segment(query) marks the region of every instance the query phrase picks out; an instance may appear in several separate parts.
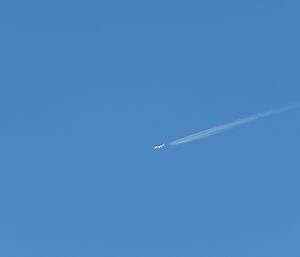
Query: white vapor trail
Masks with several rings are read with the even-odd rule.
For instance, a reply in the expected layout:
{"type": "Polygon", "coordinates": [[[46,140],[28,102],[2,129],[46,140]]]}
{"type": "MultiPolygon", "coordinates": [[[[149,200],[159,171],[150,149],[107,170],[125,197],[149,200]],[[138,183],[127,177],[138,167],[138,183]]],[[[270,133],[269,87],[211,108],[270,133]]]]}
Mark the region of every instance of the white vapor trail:
{"type": "Polygon", "coordinates": [[[202,131],[199,132],[173,141],[168,144],[170,145],[177,145],[182,144],[193,141],[205,138],[234,128],[263,118],[284,112],[294,109],[298,108],[300,107],[300,103],[296,103],[298,104],[294,104],[274,109],[264,112],[248,117],[237,120],[223,125],[218,126],[202,131]]]}

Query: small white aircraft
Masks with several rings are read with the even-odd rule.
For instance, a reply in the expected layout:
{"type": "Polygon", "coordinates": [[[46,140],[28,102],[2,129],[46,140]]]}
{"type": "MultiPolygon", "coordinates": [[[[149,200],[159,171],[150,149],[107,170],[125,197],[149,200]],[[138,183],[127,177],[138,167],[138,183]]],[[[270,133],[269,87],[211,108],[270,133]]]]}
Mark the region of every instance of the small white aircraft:
{"type": "Polygon", "coordinates": [[[160,145],[154,146],[154,149],[160,149],[164,147],[165,145],[166,144],[162,144],[160,145]]]}

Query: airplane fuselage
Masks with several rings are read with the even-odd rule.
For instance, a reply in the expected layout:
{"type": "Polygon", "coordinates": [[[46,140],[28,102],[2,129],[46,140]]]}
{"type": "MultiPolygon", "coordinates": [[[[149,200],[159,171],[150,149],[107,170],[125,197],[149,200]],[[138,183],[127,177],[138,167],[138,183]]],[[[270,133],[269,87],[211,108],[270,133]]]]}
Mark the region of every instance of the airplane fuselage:
{"type": "Polygon", "coordinates": [[[154,149],[160,149],[164,147],[165,145],[166,144],[162,144],[160,145],[154,146],[154,149]]]}

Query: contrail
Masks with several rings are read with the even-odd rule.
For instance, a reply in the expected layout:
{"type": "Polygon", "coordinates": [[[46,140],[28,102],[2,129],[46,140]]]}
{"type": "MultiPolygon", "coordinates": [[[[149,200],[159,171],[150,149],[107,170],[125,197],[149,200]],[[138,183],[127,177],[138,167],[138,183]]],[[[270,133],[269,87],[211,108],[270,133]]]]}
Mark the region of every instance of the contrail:
{"type": "Polygon", "coordinates": [[[298,104],[293,104],[286,106],[274,109],[264,112],[248,117],[237,120],[223,125],[218,126],[202,131],[199,132],[173,141],[168,144],[169,145],[177,145],[182,144],[193,141],[205,138],[216,134],[221,133],[234,128],[254,121],[270,116],[277,114],[295,109],[300,107],[300,103],[296,103],[298,104]]]}

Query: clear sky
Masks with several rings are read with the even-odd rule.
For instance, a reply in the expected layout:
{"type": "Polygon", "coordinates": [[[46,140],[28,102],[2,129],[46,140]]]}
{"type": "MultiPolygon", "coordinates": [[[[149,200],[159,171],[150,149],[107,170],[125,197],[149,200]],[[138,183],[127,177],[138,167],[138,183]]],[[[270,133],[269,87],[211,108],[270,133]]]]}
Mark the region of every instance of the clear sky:
{"type": "Polygon", "coordinates": [[[166,0],[140,1],[32,1],[5,1],[0,2],[0,121],[0,256],[11,257],[103,257],[184,257],[188,256],[219,257],[265,257],[300,256],[300,213],[299,110],[282,113],[206,139],[157,151],[151,149],[154,145],[176,139],[205,129],[300,100],[300,69],[299,1],[256,0],[248,1],[170,1],[166,0]]]}

